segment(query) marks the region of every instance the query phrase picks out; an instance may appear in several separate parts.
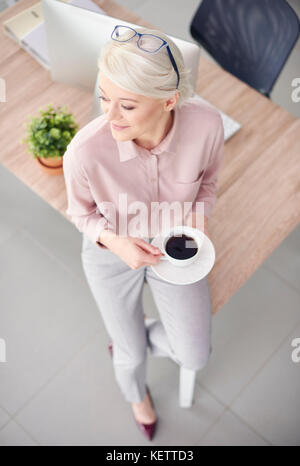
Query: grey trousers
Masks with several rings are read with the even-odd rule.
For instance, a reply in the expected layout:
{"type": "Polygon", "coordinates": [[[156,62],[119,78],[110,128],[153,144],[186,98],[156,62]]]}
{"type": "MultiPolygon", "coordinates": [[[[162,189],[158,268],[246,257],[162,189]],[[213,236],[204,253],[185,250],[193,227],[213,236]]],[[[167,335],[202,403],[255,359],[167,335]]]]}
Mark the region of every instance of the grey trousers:
{"type": "MultiPolygon", "coordinates": [[[[116,380],[126,401],[139,403],[146,397],[146,374],[147,348],[153,356],[169,357],[179,365],[190,369],[201,370],[207,363],[212,350],[211,341],[211,303],[209,286],[207,277],[190,285],[177,285],[169,283],[159,278],[148,265],[137,269],[132,269],[117,255],[108,249],[101,249],[83,234],[81,257],[83,269],[89,286],[103,320],[106,329],[113,343],[113,363],[116,380]],[[142,294],[145,281],[149,284],[160,318],[146,326],[143,313],[142,294]]],[[[146,242],[151,242],[152,238],[144,238],[146,242]]]]}

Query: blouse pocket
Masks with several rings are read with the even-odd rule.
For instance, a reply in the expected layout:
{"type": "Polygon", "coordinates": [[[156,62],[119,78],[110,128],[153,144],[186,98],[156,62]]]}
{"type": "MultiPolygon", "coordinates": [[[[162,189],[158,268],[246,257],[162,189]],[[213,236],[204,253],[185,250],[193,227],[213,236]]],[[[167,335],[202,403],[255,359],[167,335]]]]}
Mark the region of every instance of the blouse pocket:
{"type": "Polygon", "coordinates": [[[204,173],[204,169],[203,169],[198,176],[196,180],[192,181],[186,181],[176,180],[176,183],[184,185],[191,185],[191,186],[199,184],[202,180],[204,173]]]}
{"type": "Polygon", "coordinates": [[[194,202],[200,188],[204,173],[204,170],[202,170],[199,175],[197,179],[194,181],[186,181],[176,180],[173,185],[174,189],[174,195],[175,201],[186,202],[194,202]]]}

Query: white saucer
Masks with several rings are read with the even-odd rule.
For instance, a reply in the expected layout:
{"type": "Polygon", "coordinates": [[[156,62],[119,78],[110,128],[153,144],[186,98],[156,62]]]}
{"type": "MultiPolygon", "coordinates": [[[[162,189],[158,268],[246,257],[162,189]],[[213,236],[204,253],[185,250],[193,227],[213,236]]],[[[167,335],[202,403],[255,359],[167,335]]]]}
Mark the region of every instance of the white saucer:
{"type": "MultiPolygon", "coordinates": [[[[183,267],[174,265],[166,260],[162,260],[157,264],[151,266],[154,272],[161,278],[170,283],[183,285],[187,284],[191,284],[204,278],[211,270],[215,262],[215,250],[212,242],[205,234],[198,258],[191,264],[183,267]]],[[[151,240],[151,244],[161,249],[163,236],[159,235],[151,240]]]]}

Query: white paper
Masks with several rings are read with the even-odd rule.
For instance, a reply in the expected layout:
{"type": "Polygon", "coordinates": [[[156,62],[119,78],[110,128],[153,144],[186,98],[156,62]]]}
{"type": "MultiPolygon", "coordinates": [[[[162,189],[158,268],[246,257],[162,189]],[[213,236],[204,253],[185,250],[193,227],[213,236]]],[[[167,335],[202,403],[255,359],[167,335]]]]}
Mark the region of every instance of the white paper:
{"type": "MultiPolygon", "coordinates": [[[[46,67],[46,69],[50,69],[50,61],[48,52],[46,31],[44,22],[43,22],[24,37],[21,42],[22,46],[35,58],[36,58],[38,62],[46,67]]],[[[75,6],[95,12],[101,14],[107,14],[91,0],[71,0],[69,3],[75,6]]]]}
{"type": "Polygon", "coordinates": [[[38,55],[42,61],[49,65],[50,62],[49,59],[46,34],[44,22],[39,25],[32,31],[25,36],[21,42],[26,48],[30,48],[32,53],[38,55]]]}

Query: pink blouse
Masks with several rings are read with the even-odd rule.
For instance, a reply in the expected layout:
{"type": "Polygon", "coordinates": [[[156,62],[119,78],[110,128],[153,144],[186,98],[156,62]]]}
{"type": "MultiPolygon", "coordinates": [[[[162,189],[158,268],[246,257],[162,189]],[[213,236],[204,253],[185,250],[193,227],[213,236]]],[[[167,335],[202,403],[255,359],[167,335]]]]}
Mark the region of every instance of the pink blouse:
{"type": "MultiPolygon", "coordinates": [[[[173,211],[171,207],[175,203],[179,204],[186,215],[182,218],[184,222],[192,212],[202,212],[208,218],[216,201],[218,173],[223,157],[224,133],[222,120],[219,111],[191,96],[181,108],[175,107],[172,127],[164,139],[151,151],[139,146],[132,140],[120,142],[113,138],[109,124],[104,114],[94,119],[77,132],[68,146],[63,158],[63,168],[66,187],[68,204],[66,212],[79,231],[83,233],[93,242],[97,243],[100,248],[107,248],[97,241],[103,229],[108,229],[117,234],[152,238],[161,231],[161,214],[173,211]],[[157,220],[153,222],[153,206],[159,206],[157,220]],[[184,203],[191,206],[188,211],[184,211],[184,203]]],[[[170,218],[170,227],[179,223],[170,218]]]]}

